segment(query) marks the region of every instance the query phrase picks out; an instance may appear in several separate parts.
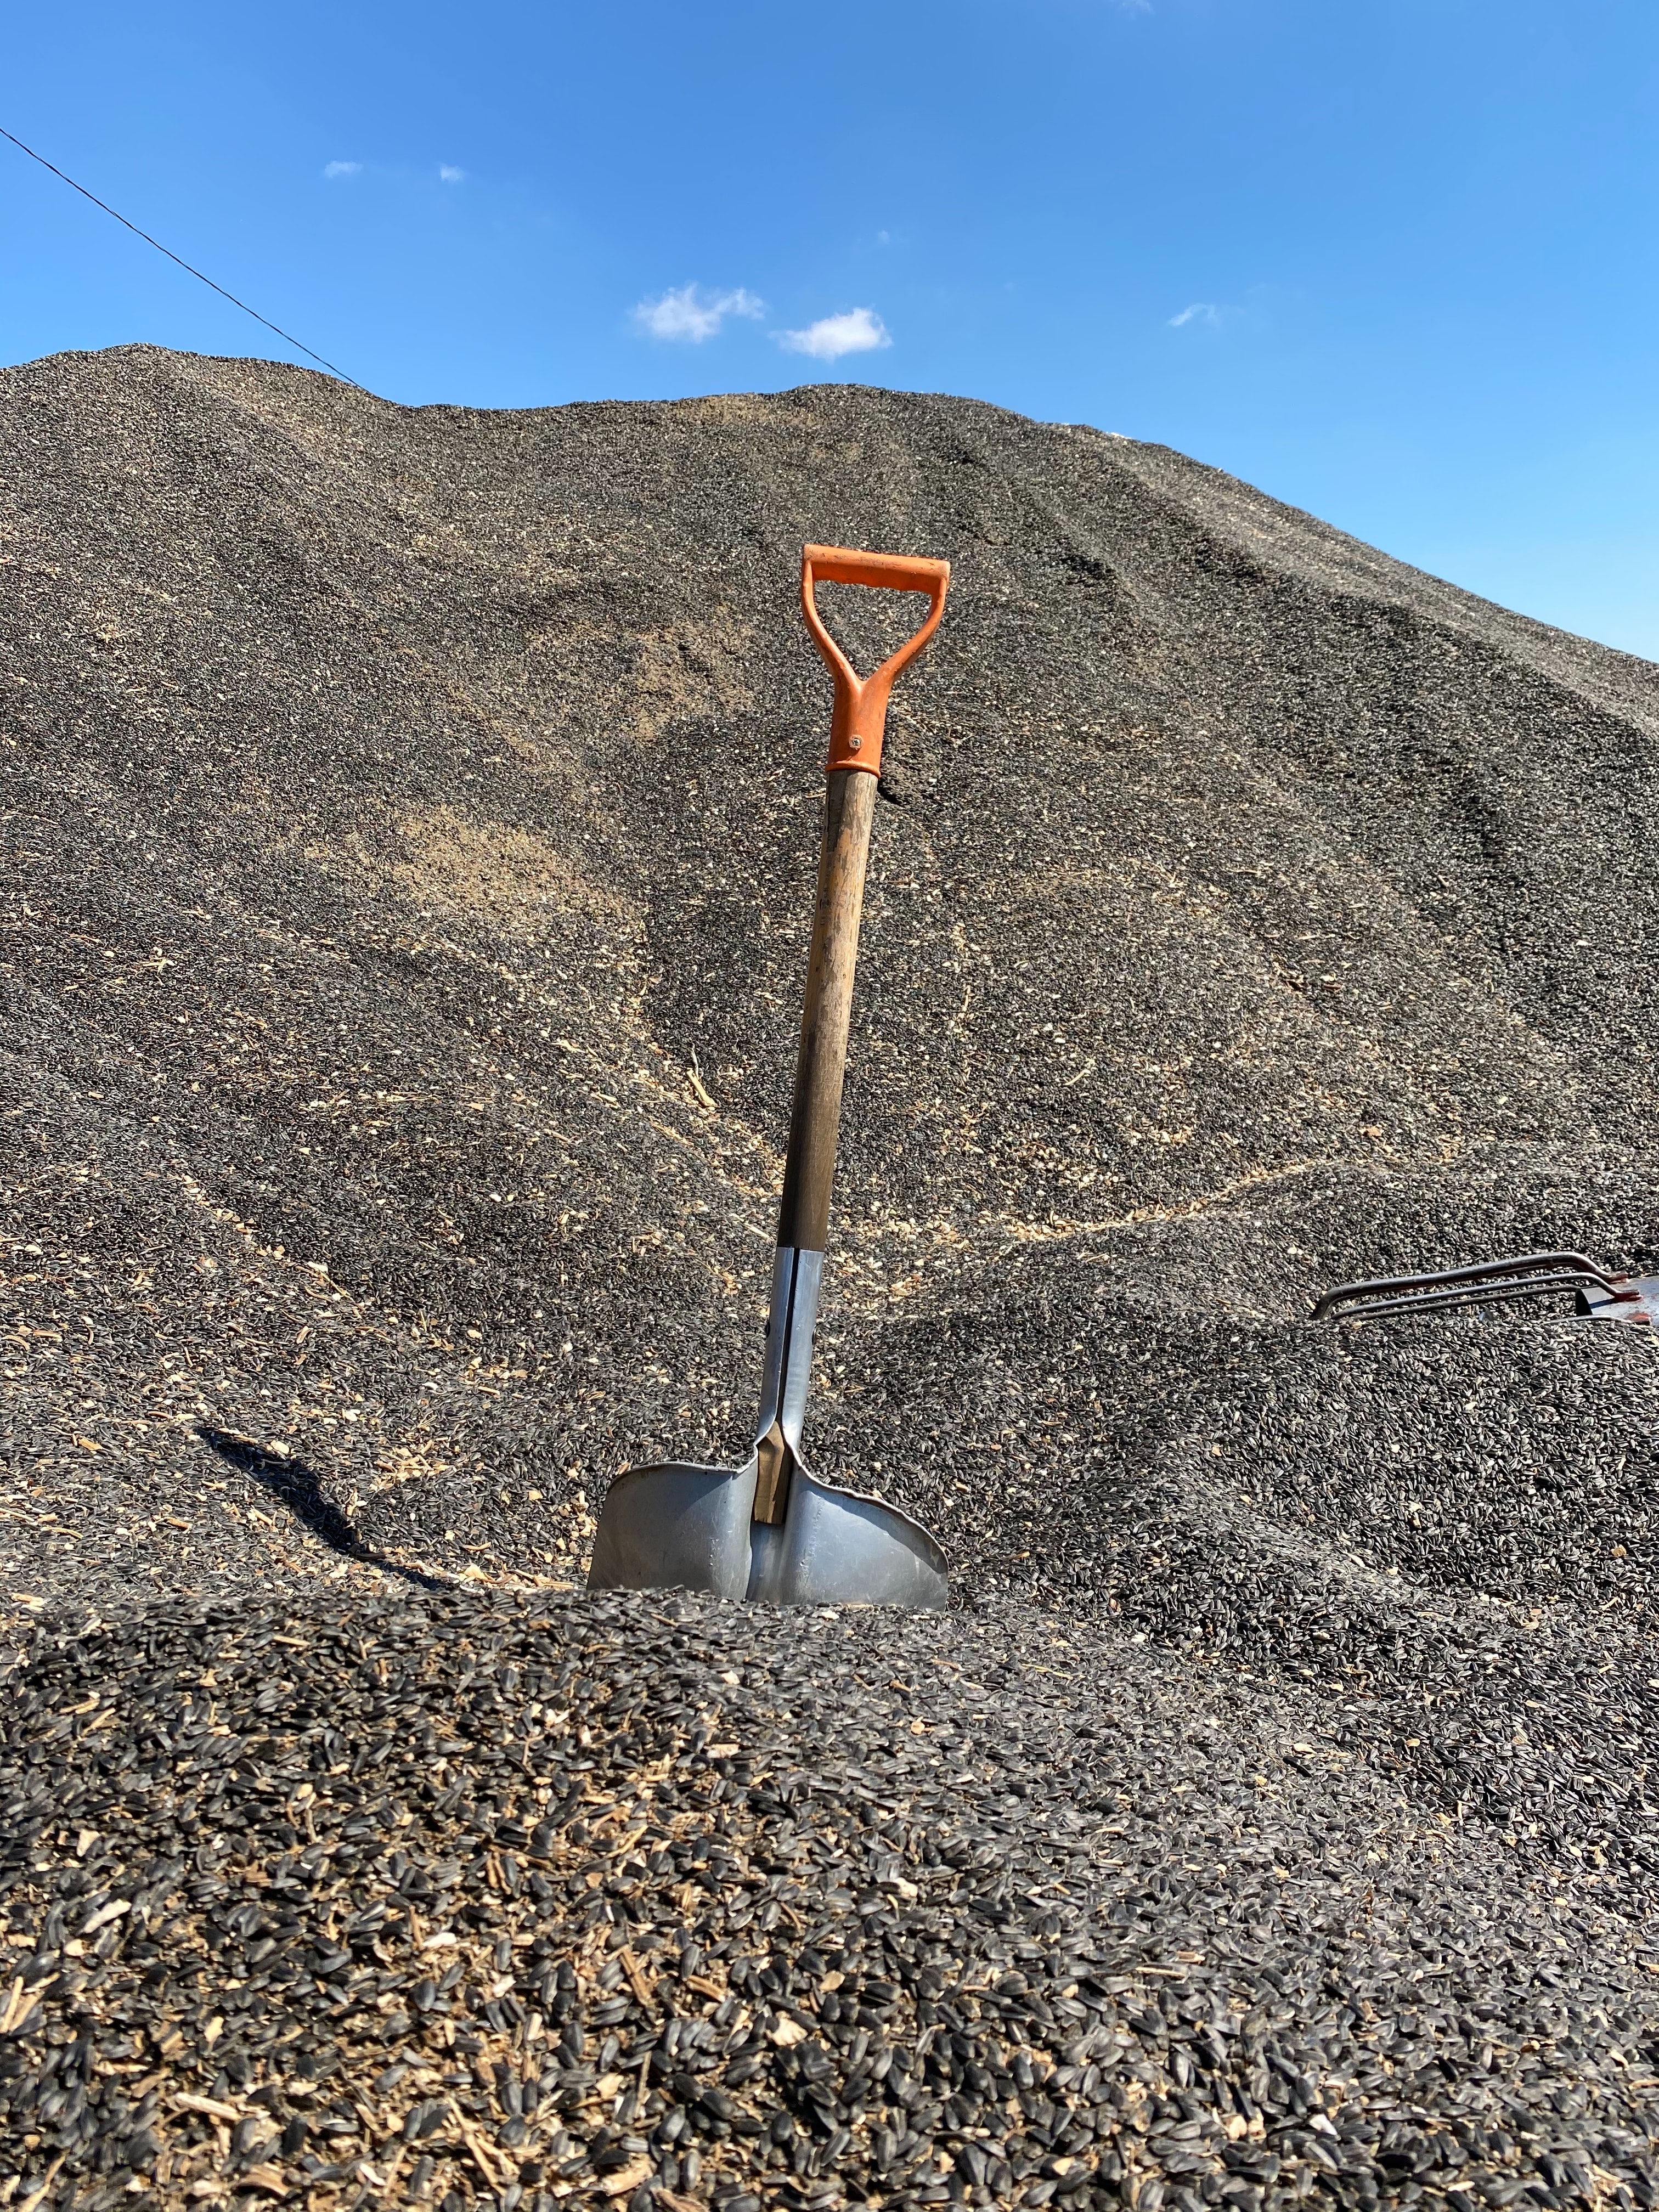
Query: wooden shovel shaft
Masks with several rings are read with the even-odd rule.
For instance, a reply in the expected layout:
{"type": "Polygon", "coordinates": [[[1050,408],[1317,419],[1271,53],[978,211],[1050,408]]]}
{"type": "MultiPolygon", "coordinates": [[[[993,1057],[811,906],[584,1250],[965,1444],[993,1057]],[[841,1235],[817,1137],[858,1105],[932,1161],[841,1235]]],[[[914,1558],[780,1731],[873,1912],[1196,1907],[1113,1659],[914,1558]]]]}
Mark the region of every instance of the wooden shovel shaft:
{"type": "Polygon", "coordinates": [[[778,1239],[780,1246],[822,1252],[825,1247],[836,1151],[864,892],[877,787],[873,775],[837,772],[827,778],[825,816],[778,1239]]]}
{"type": "Polygon", "coordinates": [[[801,601],[806,624],[835,680],[835,703],[829,756],[824,827],[778,1241],[781,1247],[820,1253],[825,1249],[869,845],[889,695],[895,678],[926,647],[941,618],[951,570],[944,561],[811,544],[802,549],[801,601]],[[819,580],[927,594],[930,610],[922,625],[869,677],[860,678],[826,629],[816,606],[815,586],[819,580]]]}

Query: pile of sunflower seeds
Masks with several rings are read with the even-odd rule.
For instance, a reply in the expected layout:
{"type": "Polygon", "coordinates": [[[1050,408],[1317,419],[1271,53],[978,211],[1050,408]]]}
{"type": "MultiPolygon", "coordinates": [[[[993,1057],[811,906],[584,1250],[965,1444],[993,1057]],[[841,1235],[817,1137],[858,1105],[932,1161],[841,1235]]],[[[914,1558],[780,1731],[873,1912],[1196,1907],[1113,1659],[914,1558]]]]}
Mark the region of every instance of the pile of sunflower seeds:
{"type": "Polygon", "coordinates": [[[15,2200],[103,2207],[143,2197],[546,2207],[566,2201],[732,2212],[849,2203],[1255,2208],[1322,2191],[1340,2203],[1653,2203],[1659,2190],[1650,2134],[1659,2052],[1650,2001],[1618,1924],[1517,1878],[1498,1846],[1407,1813],[1365,1771],[1297,1733],[1315,1723],[1288,1699],[1182,1670],[1130,1640],[1002,1609],[901,1621],[855,1609],[793,1615],[694,1601],[614,1595],[538,1612],[478,1598],[281,1611],[253,1604],[167,1609],[58,1637],[10,1686],[0,1777],[8,1956],[0,2097],[15,2200]]]}
{"type": "MultiPolygon", "coordinates": [[[[1534,1247],[1659,1270],[1652,1055],[1659,1024],[1659,678],[1645,665],[1504,614],[1165,450],[942,397],[857,389],[501,413],[399,409],[300,371],[131,348],[0,371],[0,1620],[4,1624],[0,2204],[21,2212],[123,2201],[718,2207],[953,2201],[1124,2205],[1648,2203],[1655,2154],[1659,1346],[1640,1330],[1549,1316],[1311,1328],[1312,1299],[1333,1280],[1534,1247]],[[883,772],[807,1447],[818,1472],[889,1496],[932,1525],[950,1553],[959,1610],[923,1621],[581,1596],[594,1511],[620,1466],[672,1455],[732,1462],[749,1444],[819,828],[828,687],[794,598],[804,538],[949,556],[945,624],[896,700],[883,772]]],[[[870,593],[829,609],[857,660],[890,643],[870,593]]]]}

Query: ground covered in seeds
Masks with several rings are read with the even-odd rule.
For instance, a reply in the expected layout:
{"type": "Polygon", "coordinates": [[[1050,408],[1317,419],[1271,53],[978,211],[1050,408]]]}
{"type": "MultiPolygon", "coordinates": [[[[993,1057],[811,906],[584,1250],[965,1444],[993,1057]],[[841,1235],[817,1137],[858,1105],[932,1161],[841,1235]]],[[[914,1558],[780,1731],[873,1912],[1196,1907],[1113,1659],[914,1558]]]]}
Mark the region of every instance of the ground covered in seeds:
{"type": "Polygon", "coordinates": [[[258,1602],[151,1609],[140,1624],[55,1642],[18,1687],[4,1876],[17,1954],[1,2094],[47,2181],[73,2172],[76,2204],[252,2191],[328,2204],[398,2195],[714,2205],[982,2203],[1257,2206],[1320,2186],[1345,2203],[1566,2203],[1654,2197],[1652,2011],[1615,1919],[1522,1878],[1499,1845],[1403,1802],[1285,1698],[1017,1609],[932,1621],[833,1610],[778,1622],[704,1601],[565,1598],[549,1609],[465,1595],[295,1613],[258,1602]]]}
{"type": "MultiPolygon", "coordinates": [[[[126,349],[0,373],[0,749],[5,858],[0,991],[0,1588],[13,1658],[0,1720],[0,2203],[33,2208],[138,2198],[749,2206],[943,2201],[1127,2204],[1653,2203],[1659,2045],[1652,1511],[1659,1351],[1641,1330],[1558,1316],[1312,1329],[1311,1298],[1340,1277],[1556,1245],[1656,1269],[1651,1109],[1659,680],[1651,668],[1476,603],[1169,452],[953,400],[856,389],[514,415],[398,410],[296,370],[126,349]],[[945,628],[896,704],[875,847],[810,1449],[823,1472],[884,1489],[938,1529],[962,1600],[945,1618],[793,1614],[580,1593],[593,1507],[627,1460],[738,1453],[750,1418],[814,862],[827,686],[793,602],[805,538],[948,555],[955,573],[945,628]]],[[[867,659],[875,614],[835,611],[867,659]]]]}

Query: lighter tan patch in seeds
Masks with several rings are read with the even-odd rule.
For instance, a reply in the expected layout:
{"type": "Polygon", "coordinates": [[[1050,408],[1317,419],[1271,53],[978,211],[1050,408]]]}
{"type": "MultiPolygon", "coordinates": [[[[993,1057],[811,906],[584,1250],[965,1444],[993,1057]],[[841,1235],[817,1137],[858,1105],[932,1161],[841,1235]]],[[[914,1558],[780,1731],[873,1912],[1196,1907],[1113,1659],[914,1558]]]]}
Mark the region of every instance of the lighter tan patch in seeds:
{"type": "Polygon", "coordinates": [[[471,822],[447,806],[406,817],[398,824],[410,857],[389,865],[386,874],[408,893],[489,921],[509,937],[531,939],[542,934],[541,919],[548,915],[600,921],[632,930],[639,919],[630,904],[582,874],[545,837],[510,824],[471,822]]]}

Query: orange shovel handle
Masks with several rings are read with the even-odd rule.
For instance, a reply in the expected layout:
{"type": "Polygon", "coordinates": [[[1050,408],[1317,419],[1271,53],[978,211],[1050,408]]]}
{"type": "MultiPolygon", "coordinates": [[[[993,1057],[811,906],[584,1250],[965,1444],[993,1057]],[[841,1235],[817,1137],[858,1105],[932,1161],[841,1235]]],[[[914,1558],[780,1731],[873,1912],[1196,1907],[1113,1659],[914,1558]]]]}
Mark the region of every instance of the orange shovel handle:
{"type": "Polygon", "coordinates": [[[807,625],[834,678],[835,701],[827,773],[856,770],[879,775],[888,699],[894,679],[925,647],[942,618],[950,573],[949,562],[810,544],[802,549],[801,603],[807,625]],[[869,677],[860,678],[827,630],[816,607],[815,586],[821,581],[927,592],[932,603],[927,618],[918,630],[869,677]]]}

